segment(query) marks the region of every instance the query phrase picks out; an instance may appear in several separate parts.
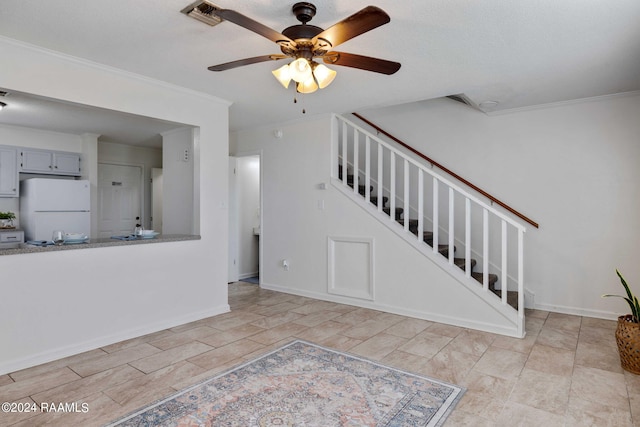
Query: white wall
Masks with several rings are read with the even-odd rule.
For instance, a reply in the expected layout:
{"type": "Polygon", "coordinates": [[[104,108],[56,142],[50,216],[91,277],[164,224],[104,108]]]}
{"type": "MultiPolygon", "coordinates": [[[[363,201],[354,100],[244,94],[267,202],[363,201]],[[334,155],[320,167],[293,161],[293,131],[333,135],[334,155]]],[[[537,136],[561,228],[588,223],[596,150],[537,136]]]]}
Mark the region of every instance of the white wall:
{"type": "Polygon", "coordinates": [[[193,215],[193,205],[195,190],[193,177],[194,173],[194,148],[195,130],[191,128],[182,128],[162,133],[163,147],[163,155],[162,159],[163,171],[163,185],[162,189],[163,195],[163,234],[198,234],[198,226],[193,215]]]}
{"type": "Polygon", "coordinates": [[[29,128],[25,127],[0,124],[0,140],[2,145],[8,145],[22,147],[74,152],[78,153],[82,152],[82,137],[78,135],[29,128]]]}
{"type": "Polygon", "coordinates": [[[151,206],[151,168],[162,168],[162,149],[134,146],[110,142],[103,142],[99,141],[97,161],[101,163],[137,166],[142,166],[144,177],[144,202],[143,209],[144,209],[142,225],[146,228],[150,228],[151,206]]]}
{"type": "Polygon", "coordinates": [[[259,270],[259,237],[254,234],[253,229],[260,226],[260,162],[258,156],[237,157],[237,197],[239,222],[238,227],[238,249],[239,253],[238,264],[239,278],[247,278],[257,275],[259,270]]]}
{"type": "MultiPolygon", "coordinates": [[[[274,138],[273,127],[233,133],[230,151],[234,153],[262,151],[261,163],[263,183],[262,241],[263,255],[261,270],[261,282],[264,287],[292,293],[368,307],[465,326],[510,334],[506,319],[485,304],[477,305],[478,297],[462,286],[440,268],[430,261],[329,184],[330,180],[331,123],[329,117],[309,119],[299,123],[276,125],[284,132],[281,139],[274,138]],[[329,267],[328,242],[330,237],[345,240],[373,240],[373,298],[356,298],[329,292],[329,267]],[[285,258],[291,266],[287,272],[281,265],[285,258]],[[322,182],[328,185],[326,190],[319,189],[322,182]]],[[[339,273],[348,273],[348,268],[342,264],[335,269],[339,273]]],[[[351,271],[364,271],[368,265],[358,265],[351,271]]],[[[356,260],[363,261],[365,251],[359,251],[356,260]]],[[[348,245],[343,245],[341,251],[348,250],[348,245]]]]}
{"type": "Polygon", "coordinates": [[[0,87],[47,97],[177,122],[199,127],[197,145],[194,149],[195,194],[200,194],[196,201],[196,216],[204,218],[200,226],[201,240],[170,243],[0,256],[0,287],[3,293],[0,303],[0,374],[227,311],[227,211],[221,202],[227,199],[228,103],[219,99],[95,64],[41,50],[0,37],[0,55],[4,59],[0,71],[0,87]]]}
{"type": "Polygon", "coordinates": [[[445,99],[361,112],[363,116],[500,199],[539,223],[539,230],[528,225],[525,237],[525,287],[535,292],[535,305],[542,309],[600,317],[612,318],[628,310],[623,301],[600,298],[603,293],[619,293],[623,291],[615,274],[618,267],[640,293],[640,264],[635,260],[640,240],[640,170],[638,166],[640,158],[640,95],[632,94],[627,96],[608,97],[500,115],[488,116],[459,103],[445,99]]]}

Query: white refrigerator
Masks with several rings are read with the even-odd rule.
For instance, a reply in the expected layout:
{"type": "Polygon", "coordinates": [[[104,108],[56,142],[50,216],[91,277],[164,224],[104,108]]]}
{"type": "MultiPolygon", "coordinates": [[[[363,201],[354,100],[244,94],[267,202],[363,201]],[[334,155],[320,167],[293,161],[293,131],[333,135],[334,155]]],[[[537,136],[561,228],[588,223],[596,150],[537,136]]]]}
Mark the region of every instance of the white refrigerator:
{"type": "Polygon", "coordinates": [[[38,178],[24,179],[20,184],[20,226],[24,230],[25,240],[51,240],[53,230],[61,230],[67,233],[82,233],[90,236],[91,221],[90,216],[90,183],[86,180],[77,180],[38,178]]]}

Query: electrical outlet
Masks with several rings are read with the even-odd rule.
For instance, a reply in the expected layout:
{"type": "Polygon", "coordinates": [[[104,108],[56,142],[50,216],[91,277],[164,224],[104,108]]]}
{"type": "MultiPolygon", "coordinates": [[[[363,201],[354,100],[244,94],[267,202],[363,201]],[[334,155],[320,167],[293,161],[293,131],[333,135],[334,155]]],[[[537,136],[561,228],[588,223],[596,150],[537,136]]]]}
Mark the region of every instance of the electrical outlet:
{"type": "Polygon", "coordinates": [[[182,159],[182,161],[187,162],[189,161],[190,157],[190,150],[187,148],[185,148],[183,152],[182,159]]]}
{"type": "Polygon", "coordinates": [[[289,271],[290,266],[289,264],[289,260],[285,259],[282,262],[282,266],[285,271],[289,271]]]}

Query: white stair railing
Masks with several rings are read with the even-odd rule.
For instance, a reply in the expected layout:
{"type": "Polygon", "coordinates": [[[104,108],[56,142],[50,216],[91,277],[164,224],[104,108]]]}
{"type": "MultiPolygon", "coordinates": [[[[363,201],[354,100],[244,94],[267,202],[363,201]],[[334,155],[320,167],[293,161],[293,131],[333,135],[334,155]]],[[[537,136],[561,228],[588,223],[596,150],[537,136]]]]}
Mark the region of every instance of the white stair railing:
{"type": "Polygon", "coordinates": [[[507,301],[508,291],[517,291],[517,334],[524,336],[524,308],[523,243],[525,227],[473,194],[433,170],[412,156],[342,116],[334,115],[332,121],[332,178],[343,191],[356,195],[370,206],[374,195],[378,207],[372,210],[390,226],[403,233],[406,239],[418,239],[419,246],[448,263],[452,276],[460,278],[461,271],[456,265],[455,251],[464,254],[462,275],[463,283],[472,288],[477,287],[488,301],[496,300],[496,296],[490,289],[490,274],[499,277],[495,289],[499,294],[499,301],[505,310],[512,310],[507,301]],[[472,276],[472,259],[479,259],[477,267],[483,274],[475,280],[472,276]],[[396,219],[396,207],[403,207],[402,226],[396,219]],[[430,229],[432,233],[432,249],[425,240],[424,232],[430,229]],[[446,242],[446,259],[440,257],[441,241],[446,242]],[[388,220],[383,210],[383,197],[388,197],[388,220]],[[417,219],[417,228],[410,229],[410,220],[417,219]],[[349,184],[347,176],[353,174],[353,182],[349,184]]]}

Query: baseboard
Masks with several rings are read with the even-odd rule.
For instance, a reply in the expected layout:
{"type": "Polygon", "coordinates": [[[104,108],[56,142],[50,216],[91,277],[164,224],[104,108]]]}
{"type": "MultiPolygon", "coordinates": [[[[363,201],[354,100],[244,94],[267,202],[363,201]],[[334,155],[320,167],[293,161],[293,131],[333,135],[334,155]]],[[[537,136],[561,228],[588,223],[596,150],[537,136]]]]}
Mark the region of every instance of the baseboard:
{"type": "Polygon", "coordinates": [[[138,337],[191,322],[225,313],[230,311],[230,306],[226,303],[213,309],[199,312],[154,323],[110,335],[95,338],[84,342],[42,352],[38,354],[24,358],[0,363],[0,375],[6,374],[63,358],[126,340],[138,337]]]}
{"type": "Polygon", "coordinates": [[[453,317],[445,316],[437,314],[407,309],[405,308],[358,299],[323,293],[289,288],[277,285],[262,283],[260,288],[301,296],[332,302],[381,311],[450,325],[493,333],[506,336],[520,338],[525,337],[518,335],[516,325],[511,328],[505,327],[501,325],[467,321],[453,317]]]}
{"type": "Polygon", "coordinates": [[[603,319],[610,320],[617,320],[620,315],[625,313],[617,313],[598,310],[584,309],[580,308],[549,304],[535,304],[535,309],[545,311],[579,316],[603,319]]]}
{"type": "Polygon", "coordinates": [[[247,273],[239,274],[238,279],[239,280],[245,279],[248,278],[255,277],[259,275],[259,271],[256,271],[252,273],[247,273]]]}

